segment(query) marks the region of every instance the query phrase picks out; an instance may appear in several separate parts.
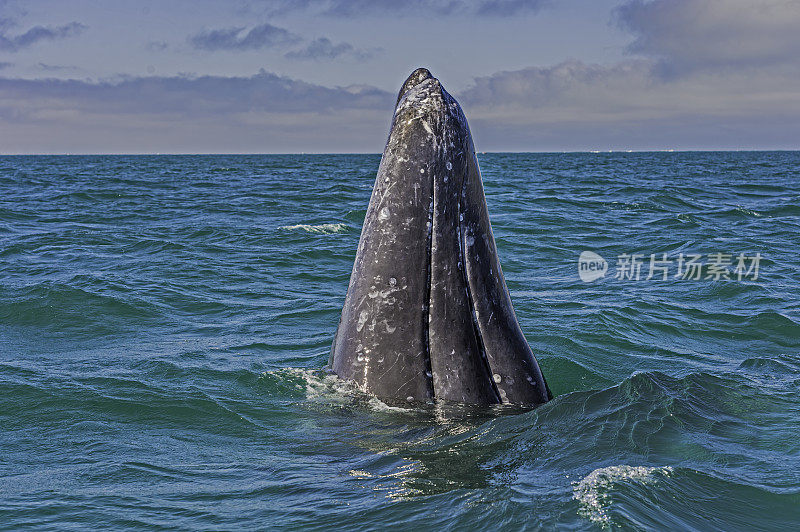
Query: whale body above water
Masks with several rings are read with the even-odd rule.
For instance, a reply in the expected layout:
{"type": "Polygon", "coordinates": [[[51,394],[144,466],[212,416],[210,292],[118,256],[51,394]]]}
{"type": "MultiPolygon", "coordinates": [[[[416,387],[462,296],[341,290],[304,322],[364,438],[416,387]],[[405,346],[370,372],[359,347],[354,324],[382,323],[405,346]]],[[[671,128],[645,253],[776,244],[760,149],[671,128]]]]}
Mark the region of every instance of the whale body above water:
{"type": "Polygon", "coordinates": [[[399,92],[389,137],[382,158],[364,223],[342,313],[330,355],[329,370],[379,398],[393,403],[446,401],[482,405],[500,404],[537,405],[552,399],[546,381],[518,323],[499,262],[486,204],[482,181],[468,124],[459,104],[425,68],[419,68],[410,75],[399,92]]]}

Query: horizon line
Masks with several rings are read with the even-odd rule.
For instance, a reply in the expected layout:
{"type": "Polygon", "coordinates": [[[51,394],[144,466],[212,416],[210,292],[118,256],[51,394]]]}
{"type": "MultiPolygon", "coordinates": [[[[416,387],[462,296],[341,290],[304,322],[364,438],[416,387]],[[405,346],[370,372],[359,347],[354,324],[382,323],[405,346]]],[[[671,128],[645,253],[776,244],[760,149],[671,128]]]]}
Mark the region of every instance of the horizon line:
{"type": "MultiPolygon", "coordinates": [[[[302,155],[382,155],[382,152],[332,151],[334,152],[30,152],[0,153],[0,157],[35,156],[168,156],[235,155],[260,156],[268,155],[275,156],[302,155]]],[[[597,154],[620,153],[692,153],[715,152],[798,152],[800,148],[723,148],[719,149],[613,149],[559,150],[532,150],[528,151],[504,150],[497,150],[476,151],[477,155],[488,154],[597,154]]]]}

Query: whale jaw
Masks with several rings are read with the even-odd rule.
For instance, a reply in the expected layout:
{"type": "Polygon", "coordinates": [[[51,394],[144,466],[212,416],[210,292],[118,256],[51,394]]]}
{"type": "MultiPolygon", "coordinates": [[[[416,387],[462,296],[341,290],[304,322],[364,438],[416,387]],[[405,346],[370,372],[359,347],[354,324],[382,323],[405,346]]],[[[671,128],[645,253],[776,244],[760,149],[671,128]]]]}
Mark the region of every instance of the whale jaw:
{"type": "Polygon", "coordinates": [[[428,402],[436,400],[485,405],[504,403],[534,405],[546,402],[552,396],[517,322],[497,256],[474,147],[467,122],[458,103],[426,69],[415,69],[400,89],[389,136],[375,182],[329,364],[332,371],[379,398],[393,402],[428,402]]]}

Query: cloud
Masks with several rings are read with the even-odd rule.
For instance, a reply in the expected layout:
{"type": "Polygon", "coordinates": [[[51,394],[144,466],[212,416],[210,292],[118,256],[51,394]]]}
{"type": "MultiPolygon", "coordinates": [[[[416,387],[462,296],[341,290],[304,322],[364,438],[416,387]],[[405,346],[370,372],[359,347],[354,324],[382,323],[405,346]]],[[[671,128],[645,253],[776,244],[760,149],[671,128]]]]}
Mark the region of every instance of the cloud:
{"type": "Polygon", "coordinates": [[[487,0],[478,3],[474,10],[478,15],[505,17],[514,16],[524,12],[535,12],[542,8],[546,2],[542,1],[520,0],[487,0]]]}
{"type": "Polygon", "coordinates": [[[12,67],[13,65],[14,67],[14,63],[8,62],[0,62],[0,70],[12,67]]]}
{"type": "Polygon", "coordinates": [[[46,64],[42,62],[38,62],[37,67],[41,70],[49,72],[64,72],[73,71],[71,72],[81,71],[82,69],[76,66],[66,65],[68,66],[46,64]]]}
{"type": "Polygon", "coordinates": [[[44,26],[35,26],[22,33],[15,36],[8,36],[7,29],[13,25],[6,19],[3,25],[0,25],[0,51],[12,52],[16,52],[40,42],[51,40],[57,40],[72,37],[80,34],[87,29],[87,26],[77,22],[72,22],[58,27],[44,26]]]}
{"type": "Polygon", "coordinates": [[[343,56],[351,56],[357,59],[365,60],[373,55],[369,52],[355,48],[352,44],[345,42],[335,44],[328,38],[322,37],[310,42],[307,46],[299,50],[291,51],[285,54],[285,58],[297,60],[331,60],[343,56]]]}
{"type": "Polygon", "coordinates": [[[488,139],[489,145],[511,149],[547,149],[638,148],[746,147],[795,146],[800,133],[800,69],[784,72],[776,70],[765,76],[752,76],[750,72],[736,71],[725,74],[699,72],[678,78],[663,78],[657,60],[639,59],[605,65],[589,64],[574,60],[547,67],[534,67],[476,78],[473,84],[458,95],[467,114],[488,139]]]}
{"type": "Polygon", "coordinates": [[[189,37],[189,42],[194,48],[208,51],[229,50],[237,51],[263,49],[295,44],[301,41],[301,38],[285,29],[266,23],[252,27],[249,31],[244,27],[240,27],[206,30],[189,37]]]}
{"type": "MultiPolygon", "coordinates": [[[[246,31],[246,27],[238,27],[219,29],[205,30],[189,37],[190,44],[196,49],[211,51],[228,50],[239,51],[282,47],[299,44],[304,41],[302,37],[293,33],[288,30],[266,23],[254,27],[246,31]]],[[[328,37],[321,37],[308,42],[301,48],[287,52],[284,57],[293,60],[332,60],[340,57],[349,56],[357,59],[364,60],[372,56],[373,51],[361,50],[346,42],[333,43],[328,37]]],[[[155,51],[160,51],[167,47],[167,43],[156,42],[148,44],[148,48],[155,51]]]]}
{"type": "Polygon", "coordinates": [[[152,52],[160,52],[166,50],[169,46],[167,42],[158,40],[156,41],[150,41],[145,45],[145,49],[152,52]]]}
{"type": "Polygon", "coordinates": [[[656,58],[663,73],[670,75],[679,75],[703,69],[756,68],[795,61],[800,54],[800,0],[656,0],[652,1],[632,0],[615,9],[614,17],[621,28],[631,31],[635,38],[627,49],[628,53],[656,58]]]}
{"type": "MultiPolygon", "coordinates": [[[[239,77],[208,76],[132,77],[109,81],[0,79],[0,137],[7,139],[2,149],[7,152],[280,152],[381,151],[395,95],[371,86],[326,87],[262,71],[253,76],[239,77]]],[[[800,132],[800,94],[797,75],[754,77],[746,73],[724,76],[706,73],[666,80],[659,76],[655,60],[639,59],[604,65],[570,61],[547,67],[534,67],[477,78],[471,86],[455,94],[465,109],[479,150],[513,150],[709,148],[796,148],[800,132]]]]}
{"type": "MultiPolygon", "coordinates": [[[[102,113],[111,112],[121,114],[169,113],[176,115],[196,113],[201,116],[263,111],[287,113],[329,113],[345,108],[361,109],[378,108],[393,99],[389,93],[369,86],[336,87],[330,88],[281,76],[262,70],[257,74],[247,77],[204,76],[144,77],[128,77],[112,81],[93,82],[73,79],[67,80],[45,79],[33,80],[0,78],[0,101],[7,112],[16,102],[20,109],[34,110],[50,101],[55,105],[78,111],[95,110],[102,113]]],[[[26,115],[36,119],[36,111],[26,115]]]]}
{"type": "MultiPolygon", "coordinates": [[[[16,26],[16,23],[14,19],[10,17],[0,17],[0,33],[4,33],[8,30],[16,26]]],[[[4,7],[0,3],[0,8],[4,7]]]]}
{"type": "Polygon", "coordinates": [[[262,71],[252,76],[240,77],[209,76],[133,77],[109,81],[0,79],[0,138],[6,139],[2,148],[5,152],[233,152],[352,151],[356,145],[375,151],[381,150],[394,99],[394,94],[369,86],[325,87],[262,71]]]}
{"type": "Polygon", "coordinates": [[[356,17],[366,15],[424,16],[437,15],[476,15],[504,17],[516,15],[527,12],[536,12],[549,2],[546,0],[410,0],[404,1],[384,0],[256,0],[251,3],[254,9],[262,8],[267,14],[276,15],[297,11],[307,11],[319,14],[343,17],[356,17]]]}
{"type": "MultiPolygon", "coordinates": [[[[533,66],[475,78],[469,86],[455,93],[470,121],[478,150],[661,149],[800,148],[800,64],[796,61],[799,37],[789,30],[800,26],[796,1],[628,0],[615,11],[615,22],[632,34],[626,60],[600,64],[571,60],[548,66],[533,66]]],[[[75,80],[28,80],[0,78],[0,133],[6,151],[181,151],[185,152],[376,151],[382,149],[394,99],[391,93],[370,86],[326,87],[264,72],[252,76],[234,77],[214,76],[134,77],[94,82],[75,80]]],[[[322,38],[307,42],[286,30],[298,48],[285,55],[295,59],[328,59],[360,53],[353,45],[322,38]]],[[[266,41],[251,29],[206,30],[200,42],[212,49],[251,49],[266,41]]],[[[299,0],[298,6],[310,10],[359,5],[355,2],[299,0]]],[[[462,14],[468,7],[459,2],[435,4],[462,14]]],[[[411,7],[431,2],[411,1],[411,7]]]]}
{"type": "Polygon", "coordinates": [[[590,64],[573,59],[555,65],[500,72],[477,79],[458,95],[478,135],[476,141],[486,140],[489,146],[505,149],[678,148],[800,147],[800,64],[796,59],[800,52],[800,1],[772,0],[629,0],[614,11],[614,21],[633,35],[627,51],[631,59],[607,64],[590,64]]]}

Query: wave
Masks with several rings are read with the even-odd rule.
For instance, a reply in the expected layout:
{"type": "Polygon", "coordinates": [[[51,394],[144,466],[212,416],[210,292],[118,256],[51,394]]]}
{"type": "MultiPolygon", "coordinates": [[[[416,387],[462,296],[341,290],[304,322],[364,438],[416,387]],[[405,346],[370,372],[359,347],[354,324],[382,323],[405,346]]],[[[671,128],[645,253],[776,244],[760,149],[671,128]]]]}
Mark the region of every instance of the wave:
{"type": "Polygon", "coordinates": [[[654,467],[623,465],[617,465],[595,469],[573,486],[573,497],[580,505],[579,514],[604,527],[611,525],[611,520],[608,509],[612,501],[609,492],[613,485],[620,483],[626,483],[651,484],[655,483],[660,475],[669,476],[673,471],[672,466],[654,467]]]}
{"type": "Polygon", "coordinates": [[[1,489],[7,527],[117,527],[256,528],[278,523],[290,528],[378,528],[709,529],[791,529],[800,519],[800,313],[794,272],[800,203],[792,186],[799,155],[655,154],[617,155],[481,155],[487,199],[500,256],[520,321],[557,398],[535,410],[479,409],[462,405],[392,404],[322,370],[353,265],[353,255],[380,156],[232,156],[3,158],[0,182],[0,282],[0,440],[9,480],[1,489]],[[763,277],[754,282],[581,282],[574,263],[583,248],[613,259],[623,253],[761,252],[763,277]]]}
{"type": "Polygon", "coordinates": [[[107,334],[113,335],[123,329],[134,330],[160,315],[158,308],[125,288],[105,279],[88,276],[76,276],[67,282],[47,281],[24,287],[0,287],[0,322],[6,325],[35,326],[70,332],[74,335],[107,334]]]}
{"type": "Polygon", "coordinates": [[[310,233],[325,234],[341,233],[347,231],[347,225],[343,223],[326,223],[324,224],[315,225],[305,224],[301,224],[279,227],[278,229],[287,231],[300,230],[305,231],[310,233]]]}
{"type": "MultiPolygon", "coordinates": [[[[733,377],[722,379],[698,372],[678,379],[657,373],[640,373],[602,390],[570,392],[535,410],[499,416],[451,416],[423,405],[406,408],[388,405],[324,370],[295,367],[265,369],[224,360],[148,360],[118,364],[108,359],[91,375],[82,370],[60,377],[34,365],[0,364],[0,409],[15,413],[8,421],[9,434],[66,420],[53,434],[75,438],[94,452],[127,453],[124,461],[96,478],[112,487],[133,481],[160,483],[192,480],[197,471],[191,463],[163,461],[142,448],[128,449],[119,430],[142,433],[158,443],[165,433],[185,441],[229,442],[238,450],[256,440],[287,449],[295,461],[313,458],[339,463],[340,453],[346,452],[348,478],[374,493],[382,494],[375,504],[404,503],[422,504],[433,496],[458,500],[459,493],[475,493],[477,501],[506,495],[508,490],[536,494],[546,529],[558,523],[575,528],[629,526],[667,519],[685,505],[696,515],[719,511],[720,505],[707,498],[721,487],[743,496],[759,495],[758,504],[786,505],[797,500],[789,484],[785,489],[762,487],[764,479],[747,465],[756,463],[773,484],[790,483],[786,458],[762,448],[740,448],[756,433],[767,429],[790,454],[797,452],[787,440],[796,432],[791,425],[781,432],[759,417],[774,410],[757,388],[733,377]],[[745,465],[732,471],[719,466],[719,457],[745,465]],[[574,501],[561,512],[546,513],[567,500],[574,501]],[[656,467],[635,464],[644,460],[655,460],[656,467]],[[754,417],[742,408],[757,410],[754,417]]],[[[480,521],[502,518],[506,510],[522,518],[531,501],[505,502],[480,521]]],[[[275,480],[300,490],[307,478],[297,476],[290,459],[275,480]]],[[[735,522],[752,524],[741,511],[735,522]]],[[[772,518],[775,523],[789,522],[787,517],[772,518]]]]}

